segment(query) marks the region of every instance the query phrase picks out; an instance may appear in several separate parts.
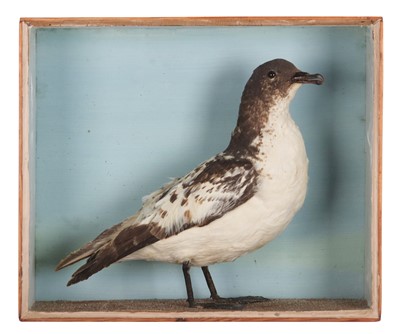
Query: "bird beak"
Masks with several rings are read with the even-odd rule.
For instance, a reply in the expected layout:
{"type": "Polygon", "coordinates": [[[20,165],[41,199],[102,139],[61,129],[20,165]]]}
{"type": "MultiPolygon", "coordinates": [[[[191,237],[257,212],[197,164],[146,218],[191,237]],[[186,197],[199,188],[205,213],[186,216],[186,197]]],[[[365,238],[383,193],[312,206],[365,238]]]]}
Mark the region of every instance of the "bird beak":
{"type": "Polygon", "coordinates": [[[324,77],[320,74],[311,74],[304,72],[297,72],[292,78],[292,83],[298,83],[305,84],[305,83],[321,85],[323,83],[324,79],[324,77]]]}

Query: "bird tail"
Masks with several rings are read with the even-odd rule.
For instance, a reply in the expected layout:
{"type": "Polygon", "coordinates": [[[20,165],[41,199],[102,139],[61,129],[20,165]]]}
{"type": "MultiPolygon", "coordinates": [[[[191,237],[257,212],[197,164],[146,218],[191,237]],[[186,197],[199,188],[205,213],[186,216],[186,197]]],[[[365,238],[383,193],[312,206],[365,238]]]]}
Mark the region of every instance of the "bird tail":
{"type": "Polygon", "coordinates": [[[89,242],[79,249],[72,252],[59,262],[55,269],[56,271],[60,270],[77,262],[81,260],[92,256],[100,250],[104,246],[110,242],[119,231],[129,224],[131,224],[136,221],[137,215],[135,215],[108,229],[103,232],[92,241],[89,242]]]}
{"type": "Polygon", "coordinates": [[[91,276],[109,265],[114,262],[118,259],[117,255],[112,248],[108,247],[111,243],[107,243],[97,250],[91,254],[86,263],[77,270],[73,274],[70,280],[68,281],[67,286],[74,284],[87,279],[91,276]]]}

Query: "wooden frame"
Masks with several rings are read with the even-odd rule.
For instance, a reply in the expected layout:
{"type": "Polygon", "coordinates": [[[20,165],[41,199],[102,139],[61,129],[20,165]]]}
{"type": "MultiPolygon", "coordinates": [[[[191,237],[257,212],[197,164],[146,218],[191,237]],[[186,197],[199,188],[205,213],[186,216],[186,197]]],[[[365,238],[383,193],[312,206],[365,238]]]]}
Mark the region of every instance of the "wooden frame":
{"type": "Polygon", "coordinates": [[[28,321],[170,321],[229,321],[233,320],[240,321],[375,321],[380,319],[381,311],[381,255],[382,159],[382,99],[383,89],[382,85],[383,61],[383,20],[379,17],[237,17],[200,17],[196,18],[23,18],[20,22],[20,88],[19,181],[19,316],[21,320],[28,321]],[[295,25],[302,26],[316,25],[325,26],[369,26],[372,30],[372,58],[374,66],[371,81],[373,96],[371,152],[372,170],[370,177],[371,197],[371,214],[370,249],[371,259],[370,304],[366,309],[294,311],[243,311],[238,313],[233,311],[181,312],[163,312],[121,311],[109,312],[84,310],[76,312],[50,312],[33,310],[29,302],[32,298],[32,269],[30,265],[33,246],[30,242],[31,205],[30,190],[30,149],[29,140],[31,132],[30,111],[30,76],[28,60],[30,54],[29,41],[32,28],[46,27],[127,26],[144,26],[291,26],[295,25]]]}

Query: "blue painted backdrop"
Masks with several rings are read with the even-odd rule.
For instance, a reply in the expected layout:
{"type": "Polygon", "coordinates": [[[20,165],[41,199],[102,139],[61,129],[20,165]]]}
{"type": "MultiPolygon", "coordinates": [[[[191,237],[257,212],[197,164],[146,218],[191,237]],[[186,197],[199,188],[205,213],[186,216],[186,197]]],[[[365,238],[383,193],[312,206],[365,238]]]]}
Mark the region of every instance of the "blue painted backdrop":
{"type": "MultiPolygon", "coordinates": [[[[292,113],[303,133],[310,161],[310,178],[308,195],[304,207],[286,231],[267,246],[234,262],[210,267],[221,296],[250,295],[284,298],[341,297],[364,298],[364,248],[367,224],[365,219],[366,145],[366,41],[369,28],[355,27],[195,27],[133,28],[36,29],[36,59],[36,102],[36,220],[35,224],[36,300],[58,300],[168,298],[185,298],[185,290],[180,265],[139,262],[116,264],[80,284],[68,288],[64,285],[77,266],[54,273],[57,262],[68,253],[94,237],[104,229],[132,214],[140,207],[141,197],[156,189],[171,177],[183,175],[204,160],[225,148],[235,123],[242,89],[255,66],[274,58],[286,58],[305,71],[322,73],[327,80],[323,86],[306,86],[301,89],[291,107],[292,113]]],[[[209,294],[199,269],[192,269],[195,295],[206,298],[209,294]]]]}

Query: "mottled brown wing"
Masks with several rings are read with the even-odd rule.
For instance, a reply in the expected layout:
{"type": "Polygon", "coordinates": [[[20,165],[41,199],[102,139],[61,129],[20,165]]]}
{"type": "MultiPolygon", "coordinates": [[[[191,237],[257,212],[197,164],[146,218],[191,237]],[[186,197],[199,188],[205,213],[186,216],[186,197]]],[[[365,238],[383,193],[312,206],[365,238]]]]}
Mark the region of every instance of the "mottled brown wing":
{"type": "Polygon", "coordinates": [[[236,158],[232,156],[219,155],[202,164],[183,178],[174,180],[165,187],[147,197],[139,214],[136,223],[119,231],[115,238],[100,248],[90,256],[86,264],[77,270],[68,283],[70,285],[86,279],[102,269],[136,251],[161,239],[167,238],[194,226],[202,226],[206,225],[247,201],[255,193],[257,182],[257,173],[249,160],[236,158]]]}

